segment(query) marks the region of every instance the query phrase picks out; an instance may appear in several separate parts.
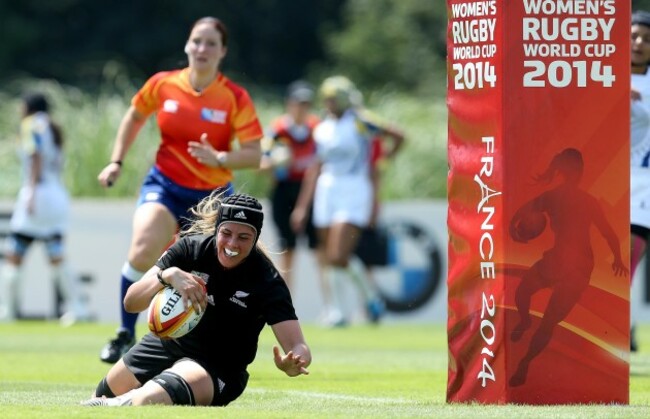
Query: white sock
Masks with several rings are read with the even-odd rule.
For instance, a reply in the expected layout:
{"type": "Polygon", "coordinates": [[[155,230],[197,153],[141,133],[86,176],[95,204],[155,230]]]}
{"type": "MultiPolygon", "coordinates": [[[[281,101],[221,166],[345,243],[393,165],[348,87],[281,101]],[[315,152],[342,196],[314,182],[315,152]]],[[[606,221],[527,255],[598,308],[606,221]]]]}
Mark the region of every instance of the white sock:
{"type": "Polygon", "coordinates": [[[132,282],[136,282],[140,280],[144,275],[147,272],[143,272],[139,271],[132,267],[132,266],[128,261],[124,263],[124,264],[121,271],[122,276],[123,276],[128,280],[132,282]]]}
{"type": "Polygon", "coordinates": [[[82,293],[82,287],[80,278],[78,274],[72,270],[66,262],[62,262],[52,267],[53,280],[60,290],[64,299],[66,307],[66,311],[76,318],[80,320],[89,316],[89,312],[82,293]]]}
{"type": "Polygon", "coordinates": [[[134,393],[137,389],[133,389],[128,392],[109,400],[113,401],[114,402],[108,405],[115,406],[131,406],[134,393]]]}
{"type": "Polygon", "coordinates": [[[8,263],[4,263],[0,269],[0,321],[10,321],[15,319],[19,296],[18,287],[18,281],[22,270],[21,267],[8,263]]]}
{"type": "Polygon", "coordinates": [[[343,308],[344,294],[344,283],[348,274],[347,269],[343,268],[330,266],[326,275],[330,285],[331,295],[331,302],[329,310],[330,316],[336,320],[336,317],[345,318],[345,312],[343,308]]]}
{"type": "Polygon", "coordinates": [[[362,295],[365,302],[369,302],[378,298],[378,294],[374,286],[370,281],[366,272],[364,263],[356,255],[352,255],[349,260],[348,265],[348,269],[350,276],[362,295]]]}

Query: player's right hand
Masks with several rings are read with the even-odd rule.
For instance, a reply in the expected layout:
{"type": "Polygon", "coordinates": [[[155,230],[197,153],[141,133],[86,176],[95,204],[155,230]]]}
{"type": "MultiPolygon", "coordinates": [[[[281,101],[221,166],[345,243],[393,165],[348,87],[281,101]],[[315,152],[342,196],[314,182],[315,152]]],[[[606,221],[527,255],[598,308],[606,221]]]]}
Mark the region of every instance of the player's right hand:
{"type": "Polygon", "coordinates": [[[97,178],[101,186],[106,187],[111,187],[115,182],[119,176],[121,172],[121,165],[114,163],[109,163],[100,173],[97,178]]]}
{"type": "Polygon", "coordinates": [[[304,231],[307,220],[307,213],[305,209],[301,207],[295,207],[290,216],[290,224],[293,231],[298,234],[304,231]]]}

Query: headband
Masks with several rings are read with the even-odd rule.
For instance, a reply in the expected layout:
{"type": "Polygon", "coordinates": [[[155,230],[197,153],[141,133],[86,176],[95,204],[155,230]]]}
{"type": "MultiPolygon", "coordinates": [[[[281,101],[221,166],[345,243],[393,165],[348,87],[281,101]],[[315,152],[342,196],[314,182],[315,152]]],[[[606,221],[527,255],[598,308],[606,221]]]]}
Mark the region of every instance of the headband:
{"type": "Polygon", "coordinates": [[[264,215],[261,208],[252,208],[248,206],[233,204],[222,203],[220,206],[216,222],[216,231],[218,231],[220,225],[225,222],[229,222],[246,225],[252,227],[255,231],[256,236],[255,241],[258,239],[262,228],[264,215]]]}

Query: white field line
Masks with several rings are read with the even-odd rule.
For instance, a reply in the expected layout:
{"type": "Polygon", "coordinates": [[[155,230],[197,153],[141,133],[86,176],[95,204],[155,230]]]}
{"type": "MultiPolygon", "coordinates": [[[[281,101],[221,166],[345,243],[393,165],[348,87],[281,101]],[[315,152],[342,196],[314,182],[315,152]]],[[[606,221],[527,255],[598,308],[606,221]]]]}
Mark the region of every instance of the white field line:
{"type": "Polygon", "coordinates": [[[392,404],[413,404],[413,400],[408,400],[401,398],[373,397],[354,396],[350,395],[331,393],[311,392],[307,391],[287,390],[277,390],[261,388],[249,388],[244,391],[248,392],[265,394],[266,393],[277,393],[313,399],[335,400],[344,401],[351,401],[369,403],[392,404]]]}

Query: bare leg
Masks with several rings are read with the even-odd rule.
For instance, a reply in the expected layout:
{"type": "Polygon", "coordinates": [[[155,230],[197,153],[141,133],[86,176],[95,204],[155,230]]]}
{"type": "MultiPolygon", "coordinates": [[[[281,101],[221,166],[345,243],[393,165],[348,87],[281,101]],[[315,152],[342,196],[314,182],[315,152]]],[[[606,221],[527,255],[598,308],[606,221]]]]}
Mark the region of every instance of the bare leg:
{"type": "MultiPolygon", "coordinates": [[[[177,362],[170,370],[183,378],[191,388],[197,406],[207,406],[211,404],[214,394],[214,387],[212,379],[205,369],[195,362],[190,360],[177,362]]],[[[148,381],[141,389],[133,392],[132,401],[133,406],[153,404],[163,404],[168,405],[173,404],[172,400],[166,390],[156,383],[152,381],[148,381]]]]}
{"type": "Polygon", "coordinates": [[[282,264],[281,269],[282,275],[287,285],[292,292],[293,290],[293,269],[292,271],[293,266],[295,253],[294,249],[286,249],[282,254],[282,264]]]}

